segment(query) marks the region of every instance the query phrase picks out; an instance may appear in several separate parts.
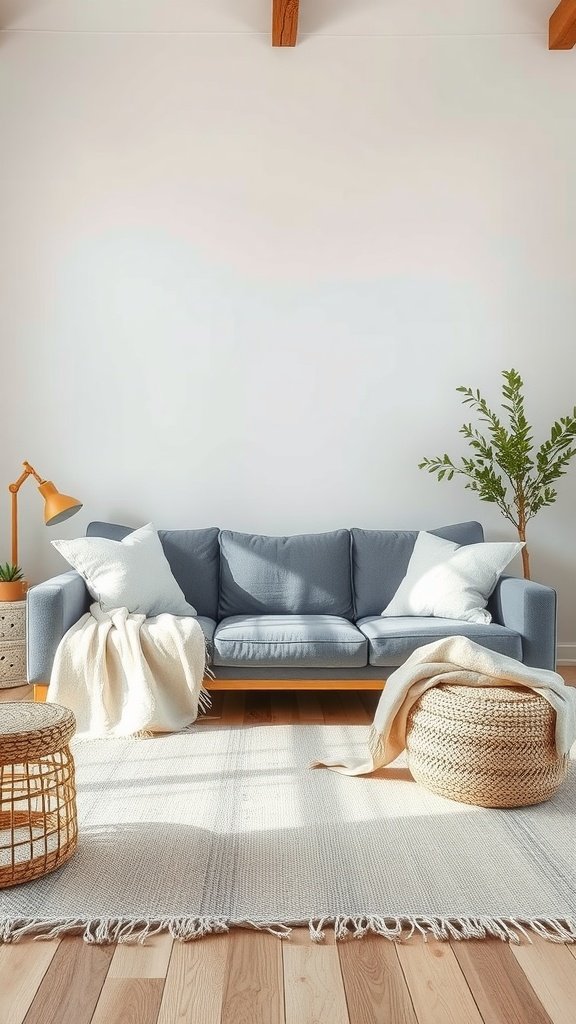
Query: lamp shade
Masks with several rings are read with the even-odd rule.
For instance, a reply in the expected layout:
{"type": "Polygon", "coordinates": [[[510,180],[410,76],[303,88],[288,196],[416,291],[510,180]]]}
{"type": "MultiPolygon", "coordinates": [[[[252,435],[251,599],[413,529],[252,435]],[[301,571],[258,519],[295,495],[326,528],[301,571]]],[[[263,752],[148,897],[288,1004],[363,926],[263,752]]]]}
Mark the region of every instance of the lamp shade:
{"type": "Polygon", "coordinates": [[[44,517],[46,525],[57,525],[73,515],[82,508],[82,504],[77,498],[62,494],[58,491],[52,481],[43,481],[38,488],[45,501],[44,517]]]}

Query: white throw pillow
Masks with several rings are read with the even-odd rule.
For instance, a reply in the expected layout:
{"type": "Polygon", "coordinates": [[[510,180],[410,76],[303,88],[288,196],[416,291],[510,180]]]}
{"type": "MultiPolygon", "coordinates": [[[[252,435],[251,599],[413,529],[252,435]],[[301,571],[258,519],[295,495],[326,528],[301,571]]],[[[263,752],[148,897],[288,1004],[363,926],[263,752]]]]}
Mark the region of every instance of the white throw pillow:
{"type": "Polygon", "coordinates": [[[116,608],[125,607],[132,613],[138,613],[150,617],[163,613],[168,613],[178,616],[196,616],[196,610],[188,603],[171,570],[159,537],[152,524],[148,524],[128,535],[121,541],[95,537],[89,537],[72,540],[56,540],[51,543],[84,579],[90,593],[100,604],[103,611],[108,612],[116,608]]]}
{"type": "Polygon", "coordinates": [[[504,569],[523,547],[523,543],[479,543],[461,546],[426,532],[419,532],[405,576],[392,600],[382,613],[383,617],[410,616],[435,616],[480,623],[491,623],[491,616],[486,607],[487,601],[504,569]]]}

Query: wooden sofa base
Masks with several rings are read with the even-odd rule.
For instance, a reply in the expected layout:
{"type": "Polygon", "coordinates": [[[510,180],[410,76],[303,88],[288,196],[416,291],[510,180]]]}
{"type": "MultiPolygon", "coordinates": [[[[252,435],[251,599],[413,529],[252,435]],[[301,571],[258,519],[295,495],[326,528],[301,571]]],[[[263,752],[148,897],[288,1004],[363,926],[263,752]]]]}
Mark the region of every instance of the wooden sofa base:
{"type": "MultiPolygon", "coordinates": [[[[385,679],[285,679],[265,679],[261,678],[253,679],[245,678],[241,679],[204,679],[204,687],[210,691],[252,691],[263,690],[314,691],[343,691],[350,690],[379,691],[383,689],[385,683],[385,679]]],[[[47,697],[48,685],[43,683],[34,683],[34,700],[38,702],[45,702],[47,697]]]]}

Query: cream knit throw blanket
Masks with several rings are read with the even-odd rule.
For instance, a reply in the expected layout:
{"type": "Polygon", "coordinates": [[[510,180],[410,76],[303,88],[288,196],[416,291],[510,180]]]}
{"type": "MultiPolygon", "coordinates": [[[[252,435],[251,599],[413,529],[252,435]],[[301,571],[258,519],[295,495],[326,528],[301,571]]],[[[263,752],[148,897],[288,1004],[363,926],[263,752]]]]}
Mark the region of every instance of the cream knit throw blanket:
{"type": "Polygon", "coordinates": [[[405,748],[408,716],[414,704],[426,690],[443,683],[471,686],[523,686],[533,689],[549,702],[556,711],[556,745],[559,755],[567,754],[576,736],[576,691],[566,686],[561,676],[552,671],[529,667],[509,657],[490,651],[465,637],[454,636],[420,647],[388,679],[379,702],[369,736],[370,758],[363,761],[356,759],[314,762],[313,767],[327,767],[344,775],[359,775],[368,774],[393,761],[405,748]]]}
{"type": "Polygon", "coordinates": [[[164,614],[147,619],[141,614],[130,614],[125,607],[104,614],[95,602],[91,608],[64,636],[56,652],[47,699],[71,708],[77,718],[77,734],[91,737],[124,736],[146,733],[179,731],[196,720],[199,707],[209,706],[209,697],[202,688],[206,661],[204,634],[196,618],[164,614]]]}

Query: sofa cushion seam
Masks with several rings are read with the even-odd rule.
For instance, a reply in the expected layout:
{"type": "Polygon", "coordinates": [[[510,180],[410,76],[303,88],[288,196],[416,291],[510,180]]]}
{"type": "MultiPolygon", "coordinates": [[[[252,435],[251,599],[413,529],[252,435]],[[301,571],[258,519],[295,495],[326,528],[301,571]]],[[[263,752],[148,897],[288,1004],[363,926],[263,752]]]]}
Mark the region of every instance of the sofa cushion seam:
{"type": "MultiPolygon", "coordinates": [[[[360,640],[341,641],[335,640],[315,640],[311,639],[307,640],[284,640],[280,639],[260,640],[254,640],[250,638],[231,638],[225,639],[221,642],[228,643],[244,643],[264,645],[276,644],[295,645],[335,644],[339,646],[344,645],[357,645],[365,643],[368,638],[364,637],[360,640]]],[[[222,639],[215,636],[214,639],[216,643],[222,639]]]]}

